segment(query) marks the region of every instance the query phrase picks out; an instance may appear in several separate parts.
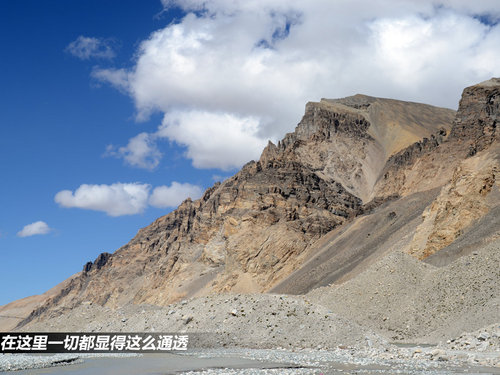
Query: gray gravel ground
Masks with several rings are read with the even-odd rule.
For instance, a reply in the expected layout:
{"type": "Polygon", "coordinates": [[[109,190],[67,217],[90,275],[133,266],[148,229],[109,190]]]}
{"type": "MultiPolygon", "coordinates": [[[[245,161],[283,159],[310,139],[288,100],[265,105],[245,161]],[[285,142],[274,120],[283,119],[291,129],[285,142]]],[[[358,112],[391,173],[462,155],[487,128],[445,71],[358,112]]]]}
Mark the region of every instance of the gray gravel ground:
{"type": "Polygon", "coordinates": [[[387,343],[384,338],[357,324],[335,314],[329,309],[318,304],[314,304],[302,296],[274,295],[265,294],[261,295],[222,294],[189,299],[164,307],[141,305],[127,306],[118,310],[88,304],[82,305],[64,314],[47,321],[30,323],[29,331],[102,332],[181,332],[194,333],[203,332],[209,334],[200,347],[230,347],[234,346],[260,348],[312,348],[317,349],[334,348],[338,346],[373,347],[382,347],[387,343]]]}
{"type": "Polygon", "coordinates": [[[49,367],[73,365],[74,364],[83,363],[85,358],[106,357],[135,357],[138,355],[133,353],[122,354],[118,353],[116,354],[61,354],[45,355],[23,354],[0,354],[0,371],[16,371],[30,369],[48,368],[49,367]]]}
{"type": "MultiPolygon", "coordinates": [[[[316,289],[306,296],[231,294],[193,298],[164,307],[141,305],[127,306],[117,310],[85,303],[72,310],[40,322],[34,321],[22,330],[38,331],[93,332],[204,332],[209,334],[196,356],[245,358],[284,364],[282,368],[248,368],[228,369],[200,367],[192,370],[191,374],[321,374],[432,374],[477,373],[500,374],[500,239],[444,267],[439,268],[419,262],[407,255],[397,252],[385,257],[357,277],[341,285],[316,289]],[[386,339],[407,343],[432,343],[438,345],[430,347],[400,346],[390,345],[386,339]]],[[[30,362],[39,362],[41,366],[49,366],[59,359],[12,359],[0,355],[0,372],[15,368],[17,361],[27,368],[35,366],[30,362]]]]}
{"type": "Polygon", "coordinates": [[[81,363],[83,361],[78,354],[59,354],[47,356],[47,355],[12,354],[11,354],[0,354],[0,371],[11,371],[38,368],[43,368],[55,366],[59,366],[77,363],[81,363]]]}
{"type": "Polygon", "coordinates": [[[440,268],[423,263],[404,253],[395,252],[381,259],[355,278],[348,281],[343,284],[315,289],[305,296],[313,303],[325,306],[340,317],[344,317],[385,337],[391,341],[429,343],[436,343],[460,336],[465,331],[473,332],[486,326],[500,322],[500,239],[495,242],[479,247],[469,255],[460,258],[448,265],[440,268]]]}
{"type": "MultiPolygon", "coordinates": [[[[498,353],[475,353],[437,349],[433,347],[413,347],[401,348],[392,346],[385,351],[348,349],[324,350],[305,349],[292,351],[283,349],[246,349],[242,348],[193,350],[177,355],[166,355],[162,366],[157,366],[161,355],[139,357],[137,363],[129,362],[124,367],[124,361],[119,358],[103,363],[102,373],[113,374],[113,363],[121,374],[188,374],[192,375],[199,374],[316,374],[353,374],[382,375],[397,374],[420,375],[471,374],[500,374],[500,366],[498,353]]],[[[19,369],[23,368],[47,367],[52,365],[71,364],[92,360],[93,355],[57,355],[53,356],[3,355],[0,359],[0,371],[19,369]]],[[[79,375],[92,374],[100,370],[95,361],[90,365],[67,366],[53,371],[58,374],[79,375]]],[[[30,370],[19,373],[23,375],[53,373],[46,370],[30,370]]],[[[129,358],[129,355],[116,355],[129,358]]]]}
{"type": "Polygon", "coordinates": [[[373,351],[360,351],[352,349],[324,350],[301,350],[297,351],[279,350],[245,349],[222,349],[205,350],[197,352],[191,352],[190,355],[195,354],[200,357],[226,357],[224,356],[253,359],[269,362],[279,362],[294,365],[300,368],[280,369],[281,373],[271,369],[261,370],[249,369],[245,370],[211,369],[195,372],[187,372],[186,374],[293,374],[378,374],[386,375],[393,374],[431,375],[468,373],[487,374],[500,374],[500,365],[497,367],[467,364],[468,357],[458,359],[452,356],[446,360],[439,359],[431,354],[436,349],[432,348],[394,348],[383,355],[373,355],[373,351]],[[421,350],[423,354],[415,357],[414,350],[421,350]]]}
{"type": "Polygon", "coordinates": [[[453,349],[480,352],[497,352],[500,361],[500,322],[483,328],[474,332],[468,333],[464,333],[458,337],[453,339],[447,340],[446,343],[440,343],[440,348],[453,349]]]}

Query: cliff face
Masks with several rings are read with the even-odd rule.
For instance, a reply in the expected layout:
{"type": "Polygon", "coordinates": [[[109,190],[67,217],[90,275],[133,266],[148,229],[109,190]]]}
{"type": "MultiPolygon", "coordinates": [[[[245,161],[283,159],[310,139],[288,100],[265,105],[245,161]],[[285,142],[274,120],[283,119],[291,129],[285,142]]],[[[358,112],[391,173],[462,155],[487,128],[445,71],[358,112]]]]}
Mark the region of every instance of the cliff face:
{"type": "MultiPolygon", "coordinates": [[[[500,199],[498,174],[500,170],[500,147],[496,145],[487,151],[479,153],[475,156],[462,161],[455,168],[449,182],[443,186],[438,197],[426,208],[422,215],[422,223],[418,226],[412,243],[408,252],[420,259],[424,259],[450,245],[464,234],[472,224],[476,222],[500,205],[500,199]]],[[[483,238],[485,242],[489,238],[483,238]]]]}
{"type": "MultiPolygon", "coordinates": [[[[362,206],[361,199],[352,194],[333,178],[316,172],[310,164],[304,164],[296,150],[308,142],[317,142],[325,137],[319,118],[311,119],[306,115],[297,129],[308,134],[298,137],[290,133],[278,146],[270,144],[264,151],[260,160],[246,165],[234,176],[208,189],[202,198],[196,201],[186,200],[175,211],[157,220],[149,226],[140,230],[134,239],[111,255],[102,253],[96,261],[87,263],[82,271],[60,295],[40,308],[36,314],[46,314],[54,310],[63,310],[84,302],[116,307],[131,303],[148,303],[164,305],[185,297],[223,291],[260,292],[265,291],[300,265],[303,260],[304,252],[316,240],[358,213],[362,206]]],[[[357,117],[342,120],[357,126],[357,117]]],[[[363,132],[369,126],[365,122],[363,132]]]]}
{"type": "Polygon", "coordinates": [[[408,252],[422,259],[444,248],[457,239],[472,224],[498,204],[498,156],[496,123],[499,112],[499,81],[494,81],[465,89],[456,118],[454,111],[420,104],[358,95],[347,98],[307,104],[304,116],[293,133],[289,133],[276,145],[269,143],[259,160],[248,163],[234,176],[209,188],[198,201],[186,200],[174,211],[144,228],[127,244],[112,254],[103,253],[65,284],[60,293],[47,299],[27,320],[55,315],[82,303],[92,303],[117,308],[134,302],[165,305],[182,298],[226,291],[241,292],[265,292],[278,285],[280,290],[305,292],[323,280],[334,282],[348,271],[358,272],[368,260],[381,256],[394,246],[403,244],[408,252]],[[320,250],[329,251],[341,261],[331,261],[327,252],[315,267],[315,282],[311,282],[305,267],[320,250]],[[377,228],[376,237],[368,226],[369,221],[377,228]],[[412,196],[399,204],[395,197],[412,196]],[[286,278],[300,281],[285,285],[286,278]],[[394,239],[402,232],[400,243],[394,239]],[[376,208],[389,201],[383,208],[376,208]]]}
{"type": "Polygon", "coordinates": [[[450,131],[443,129],[399,152],[390,157],[374,188],[374,196],[383,196],[397,193],[404,195],[426,190],[444,185],[452,179],[456,169],[462,161],[489,147],[500,140],[500,135],[496,128],[500,117],[500,79],[494,77],[493,79],[464,89],[457,113],[450,131]]]}
{"type": "Polygon", "coordinates": [[[500,79],[493,79],[464,89],[460,104],[449,137],[442,131],[407,148],[392,156],[387,163],[375,187],[375,196],[385,196],[397,193],[403,196],[441,186],[440,194],[427,208],[422,215],[422,222],[418,227],[408,252],[420,259],[424,259],[450,245],[467,231],[470,226],[500,204],[498,193],[499,148],[498,143],[500,137],[496,129],[500,113],[500,79]]]}
{"type": "MultiPolygon", "coordinates": [[[[372,192],[376,198],[372,202],[386,202],[381,206],[376,208],[323,236],[314,246],[306,263],[275,286],[272,291],[283,293],[306,293],[319,287],[335,288],[349,279],[357,280],[364,272],[389,253],[401,251],[435,265],[446,266],[458,258],[472,253],[486,244],[500,238],[499,216],[500,208],[500,182],[498,178],[500,154],[500,143],[495,132],[497,119],[500,113],[496,104],[500,80],[493,80],[465,89],[459,110],[451,128],[438,127],[436,132],[389,156],[385,165],[381,170],[372,192]]],[[[359,298],[360,305],[369,303],[374,295],[368,293],[359,298]]],[[[385,314],[385,308],[374,307],[378,314],[385,314]]],[[[388,293],[398,294],[397,288],[391,287],[388,293]]],[[[351,97],[340,100],[354,105],[351,97]]],[[[343,300],[334,300],[329,304],[340,304],[343,300]]],[[[378,278],[385,277],[380,275],[372,280],[375,285],[378,278]]]]}
{"type": "Polygon", "coordinates": [[[466,142],[469,146],[469,155],[471,156],[480,151],[485,149],[493,143],[500,140],[500,134],[497,128],[500,122],[500,78],[492,78],[492,79],[464,89],[456,119],[451,133],[450,138],[459,142],[466,142]]]}
{"type": "MultiPolygon", "coordinates": [[[[295,158],[324,178],[337,180],[350,192],[360,198],[366,203],[375,198],[374,187],[388,159],[400,151],[426,137],[430,138],[435,134],[448,134],[456,111],[417,103],[405,102],[389,99],[376,98],[359,94],[348,98],[331,100],[323,99],[318,103],[307,103],[304,117],[293,133],[287,134],[279,144],[275,153],[286,158],[295,158]]],[[[441,139],[443,135],[437,135],[441,139]]]]}
{"type": "MultiPolygon", "coordinates": [[[[488,81],[466,88],[463,93],[459,108],[450,136],[443,149],[434,156],[439,156],[446,152],[451,153],[457,157],[447,170],[452,171],[451,176],[443,187],[439,196],[427,209],[423,215],[423,222],[418,228],[411,248],[409,252],[421,259],[425,259],[451,244],[469,230],[472,224],[500,206],[500,183],[498,176],[500,169],[500,135],[497,130],[497,124],[500,119],[500,79],[494,78],[488,81]]],[[[499,235],[499,227],[496,232],[492,233],[490,239],[495,238],[499,235]]],[[[482,240],[487,241],[488,237],[482,240]]]]}

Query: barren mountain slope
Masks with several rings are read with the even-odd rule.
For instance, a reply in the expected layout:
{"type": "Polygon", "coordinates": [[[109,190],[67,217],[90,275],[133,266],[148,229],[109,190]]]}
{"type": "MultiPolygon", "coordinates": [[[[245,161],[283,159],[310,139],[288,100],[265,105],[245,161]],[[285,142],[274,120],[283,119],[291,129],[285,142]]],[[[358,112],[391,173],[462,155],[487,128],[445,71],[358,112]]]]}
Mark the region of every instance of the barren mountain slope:
{"type": "Polygon", "coordinates": [[[16,300],[0,307],[0,331],[5,332],[10,330],[17,326],[20,322],[28,317],[32,311],[38,308],[42,305],[49,299],[59,294],[75,276],[73,276],[40,295],[31,296],[18,300],[16,300]]]}
{"type": "Polygon", "coordinates": [[[287,134],[277,146],[269,143],[258,162],[250,162],[236,175],[206,191],[203,197],[196,201],[186,200],[179,208],[140,231],[134,239],[113,254],[102,253],[94,263],[90,263],[57,295],[51,298],[28,319],[62,313],[85,301],[111,307],[117,307],[132,303],[168,304],[181,298],[225,291],[244,292],[262,292],[268,290],[296,269],[311,256],[310,246],[324,235],[350,219],[383,202],[378,200],[363,208],[362,204],[371,194],[371,189],[389,156],[400,148],[409,145],[416,139],[450,128],[454,111],[420,104],[358,96],[335,101],[323,100],[319,103],[307,103],[305,115],[293,133],[287,134]],[[391,118],[384,117],[384,113],[391,113],[391,118]],[[384,126],[392,130],[384,132],[384,126]]]}
{"type": "Polygon", "coordinates": [[[377,208],[374,212],[361,216],[325,235],[308,250],[309,256],[307,261],[299,269],[292,273],[271,289],[271,292],[294,294],[304,294],[315,288],[329,285],[333,283],[339,284],[356,276],[369,266],[391,251],[407,248],[411,242],[416,228],[421,221],[421,216],[424,210],[436,197],[439,191],[435,189],[430,191],[418,193],[401,199],[394,199],[377,208]]]}
{"type": "MultiPolygon", "coordinates": [[[[335,312],[381,333],[390,339],[407,341],[434,342],[500,322],[500,181],[498,177],[500,166],[500,135],[496,130],[500,112],[500,79],[492,79],[464,90],[458,113],[449,137],[442,143],[434,139],[412,145],[390,159],[377,188],[388,195],[397,192],[407,196],[392,204],[398,204],[421,193],[415,193],[440,184],[439,192],[409,229],[409,236],[392,249],[386,244],[382,244],[389,254],[368,267],[360,267],[360,273],[346,282],[312,290],[309,295],[313,300],[330,308],[335,312]],[[424,181],[418,181],[418,175],[426,177],[424,181]]],[[[287,280],[296,280],[302,269],[289,276],[287,280]]],[[[383,209],[370,216],[381,216],[383,209]]],[[[339,240],[343,236],[337,236],[332,244],[339,240]]],[[[335,252],[347,251],[337,247],[335,252]]],[[[380,249],[371,251],[382,253],[380,249]]]]}
{"type": "Polygon", "coordinates": [[[340,283],[357,275],[374,262],[392,251],[399,250],[436,265],[446,265],[461,256],[469,254],[479,247],[500,238],[500,181],[497,174],[500,169],[500,144],[494,144],[490,148],[462,161],[455,169],[452,179],[442,187],[416,193],[397,199],[392,199],[372,212],[356,218],[352,221],[328,233],[308,249],[308,261],[299,269],[292,273],[270,290],[274,292],[296,294],[305,293],[314,288],[334,283],[340,283]]]}
{"type": "MultiPolygon", "coordinates": [[[[424,259],[451,244],[456,240],[476,222],[500,205],[500,196],[498,192],[498,171],[500,167],[500,134],[497,130],[497,123],[500,117],[500,79],[494,79],[464,89],[458,112],[449,137],[442,143],[435,137],[415,144],[391,157],[376,185],[374,195],[383,197],[395,194],[405,195],[442,186],[440,194],[424,212],[409,252],[420,259],[424,259]]],[[[489,235],[495,235],[493,229],[489,235]]]]}
{"type": "Polygon", "coordinates": [[[391,156],[387,162],[374,187],[373,196],[388,196],[393,194],[406,195],[444,185],[452,179],[455,170],[462,161],[487,148],[494,143],[500,141],[500,134],[497,130],[500,114],[500,78],[491,78],[493,79],[464,89],[459,106],[449,137],[444,140],[439,133],[431,137],[415,143],[391,156]]]}
{"type": "Polygon", "coordinates": [[[369,267],[358,276],[340,285],[334,285],[313,290],[307,296],[314,302],[329,308],[335,313],[350,319],[357,323],[375,331],[391,340],[399,340],[411,342],[435,342],[457,336],[466,331],[472,331],[488,325],[500,322],[500,239],[489,244],[476,247],[473,253],[458,259],[444,267],[436,267],[422,262],[407,254],[397,251],[390,254],[369,267]]]}
{"type": "Polygon", "coordinates": [[[460,256],[468,254],[476,248],[494,240],[500,236],[500,224],[496,215],[500,212],[500,182],[497,177],[500,166],[500,147],[498,134],[496,130],[496,119],[500,117],[500,82],[494,79],[485,83],[466,88],[449,138],[445,139],[444,132],[413,144],[390,157],[376,186],[374,195],[391,200],[368,215],[362,216],[326,235],[308,250],[309,259],[303,266],[276,285],[272,290],[281,293],[305,293],[316,287],[342,282],[355,276],[386,254],[395,250],[403,251],[422,260],[435,254],[429,261],[437,265],[445,265],[460,256]],[[402,199],[393,199],[399,195],[403,195],[402,199]]]}
{"type": "Polygon", "coordinates": [[[133,240],[112,255],[103,254],[92,264],[88,264],[80,275],[71,282],[54,303],[48,303],[46,307],[69,308],[84,301],[89,301],[114,307],[130,303],[144,302],[164,305],[180,298],[202,292],[230,290],[262,291],[284,272],[293,267],[295,259],[308,246],[309,242],[332,229],[354,214],[361,204],[360,200],[345,191],[342,186],[334,182],[327,183],[299,164],[293,162],[268,164],[263,168],[260,163],[253,162],[246,165],[237,175],[208,190],[201,199],[194,202],[187,200],[175,211],[141,230],[133,240]]]}
{"type": "MultiPolygon", "coordinates": [[[[497,175],[500,170],[500,145],[496,145],[461,162],[454,170],[452,178],[442,189],[438,197],[427,207],[422,216],[422,222],[418,227],[408,252],[420,259],[424,259],[453,243],[489,212],[500,207],[500,182],[497,175]]],[[[489,234],[483,233],[482,241],[487,241],[489,237],[500,231],[500,227],[492,228],[489,234]]]]}
{"type": "Polygon", "coordinates": [[[365,203],[374,198],[373,189],[389,157],[422,139],[431,137],[435,134],[441,142],[449,133],[456,111],[423,104],[359,95],[335,100],[323,99],[318,103],[307,103],[304,117],[294,133],[287,134],[272,155],[279,154],[289,158],[291,154],[325,179],[334,179],[342,184],[348,191],[361,198],[365,203]]]}

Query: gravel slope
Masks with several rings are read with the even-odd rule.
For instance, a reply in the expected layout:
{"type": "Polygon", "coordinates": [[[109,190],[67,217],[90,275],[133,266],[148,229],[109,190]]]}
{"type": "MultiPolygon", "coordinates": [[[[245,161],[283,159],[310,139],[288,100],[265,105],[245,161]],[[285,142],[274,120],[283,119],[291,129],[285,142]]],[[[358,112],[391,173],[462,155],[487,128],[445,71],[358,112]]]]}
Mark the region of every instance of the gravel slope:
{"type": "Polygon", "coordinates": [[[406,254],[396,252],[385,257],[357,277],[339,286],[335,285],[314,290],[307,295],[312,301],[325,306],[340,316],[348,317],[359,324],[365,326],[394,341],[436,343],[457,336],[466,331],[473,331],[488,325],[500,322],[500,239],[479,248],[468,256],[464,256],[444,267],[440,268],[423,263],[406,254]]]}
{"type": "Polygon", "coordinates": [[[355,347],[374,346],[380,347],[386,344],[385,339],[346,319],[338,316],[326,307],[311,303],[308,299],[301,296],[271,295],[250,295],[229,294],[216,295],[185,300],[167,307],[160,307],[148,305],[132,306],[117,310],[86,304],[46,322],[33,322],[22,330],[39,331],[97,331],[110,332],[119,331],[196,332],[211,333],[204,338],[203,347],[235,346],[261,348],[291,347],[308,348],[335,348],[339,346],[351,346],[355,347]]]}

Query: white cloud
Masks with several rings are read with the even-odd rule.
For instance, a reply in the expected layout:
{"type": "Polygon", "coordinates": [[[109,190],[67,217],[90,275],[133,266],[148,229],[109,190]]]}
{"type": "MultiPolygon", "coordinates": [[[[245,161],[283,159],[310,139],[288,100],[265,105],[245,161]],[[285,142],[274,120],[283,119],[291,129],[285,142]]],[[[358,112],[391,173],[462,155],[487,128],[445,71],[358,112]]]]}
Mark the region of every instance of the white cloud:
{"type": "Polygon", "coordinates": [[[158,149],[155,142],[154,137],[150,134],[143,132],[132,138],[131,138],[126,146],[118,148],[118,150],[112,145],[108,146],[105,155],[108,155],[117,157],[121,157],[130,165],[136,167],[148,169],[153,169],[158,165],[162,155],[158,149]]]}
{"type": "Polygon", "coordinates": [[[172,182],[170,186],[160,186],[155,188],[152,193],[149,200],[150,205],[161,208],[172,207],[177,207],[184,200],[189,197],[194,200],[200,198],[203,193],[203,191],[201,187],[187,183],[172,182]]]}
{"type": "Polygon", "coordinates": [[[55,197],[55,202],[64,207],[75,207],[79,208],[106,212],[109,216],[114,216],[129,215],[141,213],[145,210],[147,206],[150,188],[149,184],[129,183],[115,183],[111,185],[94,185],[82,184],[74,193],[68,190],[64,190],[57,193],[55,197]]]}
{"type": "Polygon", "coordinates": [[[18,238],[19,237],[27,237],[35,235],[43,235],[48,233],[52,230],[51,229],[48,225],[48,224],[42,221],[38,221],[24,226],[22,230],[17,233],[18,238]]]}
{"type": "Polygon", "coordinates": [[[165,115],[162,125],[156,134],[159,137],[165,137],[187,147],[186,156],[193,161],[193,165],[198,168],[220,168],[226,170],[240,166],[259,155],[266,143],[263,139],[258,137],[258,120],[251,118],[241,118],[225,113],[220,114],[207,112],[191,111],[193,112],[171,112],[165,115]]]}
{"type": "Polygon", "coordinates": [[[110,39],[103,39],[91,37],[80,36],[72,42],[66,47],[66,51],[78,58],[83,60],[87,60],[91,58],[111,59],[116,55],[112,47],[110,39]]]}
{"type": "Polygon", "coordinates": [[[107,82],[111,84],[116,88],[125,93],[128,93],[130,89],[129,78],[129,74],[126,70],[122,69],[118,69],[104,70],[97,67],[94,67],[92,71],[91,76],[98,81],[107,82]]]}
{"type": "Polygon", "coordinates": [[[456,108],[463,87],[500,75],[500,33],[500,7],[497,1],[472,2],[464,0],[420,1],[383,0],[369,2],[358,0],[317,0],[313,1],[285,0],[254,1],[250,0],[163,0],[164,7],[178,6],[188,13],[179,23],[169,25],[153,33],[140,44],[134,66],[130,69],[95,69],[93,78],[107,82],[126,92],[134,99],[139,119],[145,119],[154,111],[164,112],[165,118],[157,133],[185,146],[194,166],[203,168],[214,167],[225,169],[240,165],[249,159],[258,157],[260,147],[268,138],[279,139],[299,121],[306,102],[324,97],[342,97],[358,93],[416,101],[456,108]]]}
{"type": "Polygon", "coordinates": [[[116,183],[109,185],[93,185],[83,184],[74,192],[67,190],[60,191],[56,194],[54,199],[60,206],[68,208],[78,208],[105,212],[110,216],[116,217],[118,216],[138,214],[143,212],[149,205],[160,208],[171,207],[175,207],[181,203],[186,198],[198,199],[203,194],[203,188],[199,186],[187,183],[181,183],[173,181],[170,186],[160,186],[155,188],[150,195],[151,187],[149,184],[130,183],[116,183]]]}

